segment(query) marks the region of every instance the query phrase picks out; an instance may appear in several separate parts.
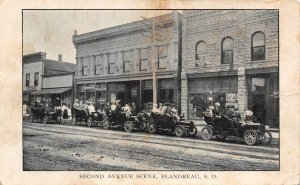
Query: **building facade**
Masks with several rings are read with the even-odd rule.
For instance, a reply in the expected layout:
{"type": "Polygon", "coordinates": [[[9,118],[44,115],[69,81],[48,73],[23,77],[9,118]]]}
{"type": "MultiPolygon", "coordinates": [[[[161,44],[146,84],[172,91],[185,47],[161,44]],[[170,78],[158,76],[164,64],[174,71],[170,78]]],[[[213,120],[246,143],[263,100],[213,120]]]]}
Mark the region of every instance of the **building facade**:
{"type": "Polygon", "coordinates": [[[259,121],[262,121],[271,126],[278,127],[279,123],[279,85],[278,18],[278,10],[183,10],[182,25],[183,23],[182,32],[183,37],[182,44],[182,69],[181,80],[182,96],[181,100],[182,108],[182,112],[188,115],[188,119],[202,119],[201,115],[202,111],[216,102],[220,102],[222,109],[229,105],[237,108],[241,112],[247,109],[252,110],[259,121]]]}
{"type": "Polygon", "coordinates": [[[79,35],[75,33],[73,37],[73,42],[76,49],[76,72],[75,77],[76,97],[81,100],[88,100],[95,103],[97,109],[102,109],[113,100],[120,99],[122,104],[134,102],[138,108],[142,108],[144,104],[153,101],[153,81],[152,83],[153,71],[156,75],[157,85],[157,91],[156,93],[158,102],[171,102],[175,104],[180,104],[180,98],[181,50],[181,14],[174,11],[172,13],[144,20],[134,22],[79,35]],[[155,60],[155,64],[151,63],[155,60]],[[152,30],[153,26],[155,31],[152,30]]]}
{"type": "Polygon", "coordinates": [[[74,76],[75,72],[66,72],[64,73],[47,75],[43,75],[42,78],[42,86],[41,90],[38,90],[32,93],[35,97],[35,99],[37,99],[41,101],[44,101],[48,106],[52,108],[56,106],[61,106],[64,104],[68,107],[72,107],[73,102],[74,98],[74,76]]]}
{"type": "Polygon", "coordinates": [[[75,64],[64,62],[62,60],[62,55],[58,55],[58,60],[51,60],[46,58],[46,53],[42,52],[37,52],[39,53],[34,53],[23,56],[23,103],[29,104],[33,100],[37,100],[44,101],[50,106],[55,106],[59,105],[65,101],[62,98],[66,97],[66,104],[73,100],[71,97],[73,85],[73,80],[75,69],[75,64]]]}

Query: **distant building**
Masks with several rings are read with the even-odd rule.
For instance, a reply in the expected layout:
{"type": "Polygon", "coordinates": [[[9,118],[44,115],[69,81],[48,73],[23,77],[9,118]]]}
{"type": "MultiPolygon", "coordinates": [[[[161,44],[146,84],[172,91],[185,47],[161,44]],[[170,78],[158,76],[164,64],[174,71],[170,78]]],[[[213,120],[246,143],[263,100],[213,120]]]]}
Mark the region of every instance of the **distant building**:
{"type": "Polygon", "coordinates": [[[183,29],[182,54],[183,58],[182,73],[182,111],[187,114],[189,119],[201,119],[201,112],[216,102],[220,102],[222,109],[229,105],[234,106],[242,112],[246,109],[250,109],[259,120],[267,123],[268,125],[278,127],[279,123],[279,90],[278,31],[278,10],[183,10],[183,29]]]}
{"type": "Polygon", "coordinates": [[[35,99],[46,102],[49,106],[53,105],[58,105],[64,102],[68,103],[73,100],[71,96],[73,85],[73,79],[75,68],[75,64],[64,62],[62,60],[62,55],[58,55],[58,61],[46,59],[46,53],[42,52],[37,52],[39,53],[34,53],[23,56],[23,101],[28,104],[35,99]]]}
{"type": "Polygon", "coordinates": [[[176,104],[180,104],[180,92],[181,46],[181,14],[174,12],[145,20],[137,21],[122,25],[117,26],[79,35],[76,32],[73,37],[73,42],[76,49],[76,73],[75,77],[76,93],[76,97],[82,100],[88,100],[94,102],[97,108],[103,108],[114,99],[120,99],[122,104],[133,102],[140,108],[146,103],[153,101],[151,56],[155,58],[155,67],[157,79],[157,92],[158,102],[171,102],[176,104]],[[155,30],[159,35],[155,42],[154,57],[151,52],[151,21],[155,22],[155,30]]]}

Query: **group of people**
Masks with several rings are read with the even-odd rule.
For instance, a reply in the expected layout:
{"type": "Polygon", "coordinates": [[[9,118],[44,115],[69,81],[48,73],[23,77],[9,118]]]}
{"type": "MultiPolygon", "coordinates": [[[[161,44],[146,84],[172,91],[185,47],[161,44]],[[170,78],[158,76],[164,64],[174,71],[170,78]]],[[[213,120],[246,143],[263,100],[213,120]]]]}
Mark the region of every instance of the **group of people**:
{"type": "Polygon", "coordinates": [[[126,104],[122,107],[120,102],[122,101],[120,100],[113,100],[110,105],[109,110],[113,112],[119,112],[117,111],[124,112],[128,118],[129,116],[133,115],[136,115],[137,113],[137,108],[134,102],[128,103],[124,103],[126,104]]]}
{"type": "Polygon", "coordinates": [[[221,109],[220,107],[220,103],[218,102],[216,102],[213,107],[214,108],[210,107],[209,110],[210,114],[212,115],[212,119],[217,122],[222,123],[229,123],[229,126],[233,129],[237,129],[240,127],[240,123],[244,121],[246,122],[251,121],[252,121],[255,119],[252,111],[248,110],[245,110],[243,117],[238,110],[233,106],[228,105],[225,109],[221,109]]]}
{"type": "Polygon", "coordinates": [[[84,112],[85,116],[87,116],[93,112],[95,112],[95,108],[92,102],[86,101],[80,101],[77,99],[76,98],[73,105],[73,109],[76,110],[74,111],[81,110],[84,112]]]}
{"type": "Polygon", "coordinates": [[[162,115],[166,115],[172,117],[175,123],[179,121],[180,119],[179,115],[178,117],[178,112],[175,106],[175,105],[172,104],[168,102],[164,103],[161,103],[157,104],[159,105],[155,104],[153,106],[152,112],[157,113],[162,115]]]}

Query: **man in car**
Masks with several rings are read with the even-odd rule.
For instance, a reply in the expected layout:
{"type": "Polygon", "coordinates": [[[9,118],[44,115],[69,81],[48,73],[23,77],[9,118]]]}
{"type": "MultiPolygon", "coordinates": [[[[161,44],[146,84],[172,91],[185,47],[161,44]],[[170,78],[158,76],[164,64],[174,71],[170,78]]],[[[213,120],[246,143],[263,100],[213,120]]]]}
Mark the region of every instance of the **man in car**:
{"type": "Polygon", "coordinates": [[[92,112],[95,112],[95,108],[92,102],[89,102],[88,105],[88,111],[90,115],[92,112]]]}

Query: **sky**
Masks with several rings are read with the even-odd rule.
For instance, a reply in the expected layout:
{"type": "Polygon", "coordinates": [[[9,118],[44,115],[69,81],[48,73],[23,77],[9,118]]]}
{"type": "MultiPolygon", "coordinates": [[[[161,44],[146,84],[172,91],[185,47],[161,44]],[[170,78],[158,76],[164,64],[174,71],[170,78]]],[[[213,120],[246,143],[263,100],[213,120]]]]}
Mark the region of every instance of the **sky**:
{"type": "Polygon", "coordinates": [[[151,17],[172,12],[169,10],[160,11],[162,10],[23,10],[23,53],[24,55],[36,52],[46,52],[48,59],[58,60],[58,54],[62,54],[64,62],[68,62],[75,63],[75,48],[72,42],[72,35],[74,34],[74,30],[77,30],[77,34],[81,34],[106,28],[143,19],[140,17],[151,17]]]}

